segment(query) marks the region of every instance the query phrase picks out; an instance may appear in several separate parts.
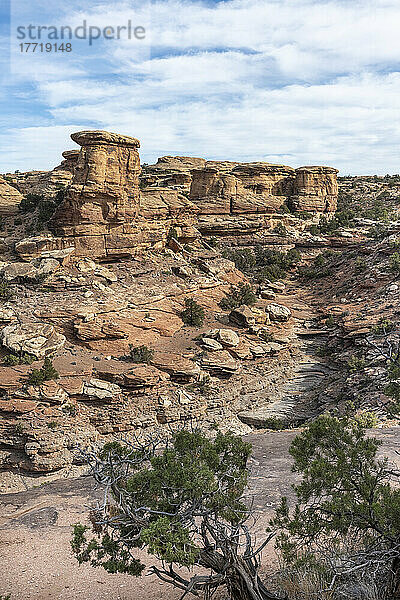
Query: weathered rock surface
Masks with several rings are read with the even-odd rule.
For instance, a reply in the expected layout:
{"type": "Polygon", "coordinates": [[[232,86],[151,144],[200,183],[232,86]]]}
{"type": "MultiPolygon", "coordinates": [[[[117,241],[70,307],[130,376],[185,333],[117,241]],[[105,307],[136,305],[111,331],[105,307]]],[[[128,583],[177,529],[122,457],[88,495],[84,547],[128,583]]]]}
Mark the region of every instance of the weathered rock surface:
{"type": "Polygon", "coordinates": [[[269,316],[272,321],[287,321],[291,317],[291,313],[290,309],[285,306],[275,303],[273,303],[266,306],[265,309],[269,316]]]}
{"type": "Polygon", "coordinates": [[[53,326],[49,324],[33,324],[10,324],[3,328],[0,333],[0,341],[6,348],[17,354],[22,353],[26,353],[31,354],[41,359],[52,354],[61,348],[65,342],[65,337],[56,332],[53,326]]]}
{"type": "MultiPolygon", "coordinates": [[[[160,249],[166,245],[169,232],[174,229],[178,242],[189,243],[200,236],[200,232],[211,235],[241,235],[268,229],[273,225],[268,218],[277,213],[283,203],[295,210],[329,214],[336,209],[337,186],[336,181],[337,170],[329,167],[305,167],[295,170],[290,167],[261,162],[243,163],[224,161],[206,161],[200,158],[184,157],[161,157],[155,165],[146,165],[141,173],[138,149],[140,144],[137,139],[104,131],[85,131],[72,134],[72,139],[82,147],[79,151],[65,153],[65,162],[50,173],[55,177],[62,172],[68,173],[68,183],[63,200],[49,224],[57,237],[56,249],[73,246],[77,256],[112,257],[137,255],[147,249],[160,249]],[[222,222],[214,219],[214,214],[224,218],[222,222]]],[[[29,253],[20,247],[20,255],[29,253]]]]}
{"type": "Polygon", "coordinates": [[[21,201],[23,196],[16,188],[11,185],[2,177],[0,177],[0,216],[7,216],[16,214],[18,211],[18,207],[21,201]]]}

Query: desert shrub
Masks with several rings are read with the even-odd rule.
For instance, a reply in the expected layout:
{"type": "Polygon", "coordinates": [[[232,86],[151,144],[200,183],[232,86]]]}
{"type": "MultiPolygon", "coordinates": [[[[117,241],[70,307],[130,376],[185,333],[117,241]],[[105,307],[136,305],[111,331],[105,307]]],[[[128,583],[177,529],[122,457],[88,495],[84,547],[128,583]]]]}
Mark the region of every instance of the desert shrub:
{"type": "Polygon", "coordinates": [[[368,268],[368,266],[364,258],[358,257],[355,262],[355,270],[357,273],[361,273],[366,271],[368,268]]]}
{"type": "Polygon", "coordinates": [[[137,363],[150,363],[154,356],[154,350],[151,349],[144,345],[137,347],[130,345],[130,349],[129,358],[132,362],[137,363]]]}
{"type": "Polygon", "coordinates": [[[385,335],[390,332],[394,330],[397,326],[391,320],[384,317],[381,317],[377,323],[371,327],[371,332],[375,335],[385,335]]]}
{"type": "Polygon", "coordinates": [[[400,252],[395,252],[390,258],[389,264],[389,268],[390,272],[396,275],[400,275],[400,252]]]}
{"type": "Polygon", "coordinates": [[[270,594],[259,575],[260,562],[254,559],[270,539],[269,535],[258,549],[249,533],[247,521],[251,512],[243,497],[248,477],[247,462],[251,453],[251,445],[234,435],[217,433],[214,439],[209,439],[197,430],[182,430],[174,433],[167,446],[160,443],[108,443],[96,457],[88,457],[92,472],[97,482],[107,485],[107,499],[103,508],[91,512],[92,534],[89,539],[87,526],[75,524],[71,542],[72,550],[79,563],[87,562],[96,567],[100,566],[111,573],[120,572],[140,577],[145,567],[136,551],[144,547],[154,564],[150,570],[168,584],[180,588],[180,596],[185,597],[190,593],[209,599],[222,586],[226,586],[226,595],[233,600],[263,600],[276,597],[270,594]]]}
{"type": "MultiPolygon", "coordinates": [[[[301,479],[294,489],[297,500],[294,506],[290,507],[287,498],[283,498],[271,525],[282,528],[277,540],[277,548],[283,566],[282,577],[296,569],[301,579],[306,581],[313,574],[320,579],[320,590],[310,597],[325,598],[323,591],[332,590],[332,599],[363,600],[367,598],[396,598],[400,582],[400,572],[398,566],[400,558],[399,540],[400,536],[400,491],[393,479],[400,476],[385,459],[377,458],[377,452],[381,442],[367,435],[364,417],[337,417],[329,415],[321,415],[296,437],[290,448],[290,453],[294,460],[293,470],[300,475],[301,479]],[[377,595],[369,596],[367,591],[374,589],[377,595]]],[[[292,598],[308,598],[308,595],[296,595],[292,598]]],[[[366,420],[368,427],[371,421],[369,416],[366,420]]]]}
{"type": "Polygon", "coordinates": [[[391,194],[388,192],[382,192],[373,202],[372,207],[368,208],[363,211],[362,216],[369,219],[386,222],[394,217],[393,211],[389,205],[381,200],[384,198],[387,198],[391,194]]]}
{"type": "Polygon", "coordinates": [[[168,232],[167,235],[167,242],[171,241],[173,239],[178,240],[178,233],[175,227],[171,227],[168,232]]]}
{"type": "Polygon", "coordinates": [[[34,212],[38,206],[40,202],[44,201],[44,196],[39,194],[28,194],[23,197],[19,205],[19,210],[24,213],[34,212]]]}
{"type": "Polygon", "coordinates": [[[43,365],[40,369],[33,369],[28,373],[28,377],[27,382],[31,385],[40,385],[46,381],[51,380],[58,379],[59,375],[57,371],[54,367],[52,362],[49,358],[45,358],[43,365]]]}
{"type": "Polygon", "coordinates": [[[13,297],[14,295],[13,290],[9,282],[7,282],[4,278],[0,277],[0,301],[5,302],[10,301],[13,297]]]}
{"type": "Polygon", "coordinates": [[[235,286],[231,285],[229,293],[221,300],[219,304],[221,308],[226,309],[231,309],[236,308],[242,305],[246,305],[251,306],[255,304],[257,299],[249,284],[240,283],[239,286],[235,286]]]}
{"type": "Polygon", "coordinates": [[[26,352],[23,352],[19,354],[13,354],[11,353],[4,356],[3,361],[3,366],[13,366],[25,364],[29,365],[36,361],[36,357],[26,352]]]}
{"type": "Polygon", "coordinates": [[[374,239],[379,241],[384,239],[390,235],[390,231],[389,231],[388,227],[382,224],[377,224],[369,229],[368,234],[368,236],[374,239]]]}
{"type": "Polygon", "coordinates": [[[290,214],[291,212],[290,207],[285,203],[283,203],[279,208],[279,212],[282,214],[290,214]]]}
{"type": "Polygon", "coordinates": [[[354,373],[362,371],[366,366],[367,364],[366,359],[363,357],[358,357],[354,355],[348,359],[347,363],[347,367],[351,373],[354,373]]]}
{"type": "Polygon", "coordinates": [[[308,220],[314,217],[313,213],[312,213],[305,211],[300,211],[296,212],[295,215],[293,215],[302,220],[308,220]]]}
{"type": "Polygon", "coordinates": [[[286,276],[287,272],[291,270],[301,260],[301,255],[296,249],[292,249],[285,253],[280,251],[271,250],[258,245],[251,250],[247,248],[246,249],[224,250],[223,256],[233,261],[238,269],[250,276],[259,283],[268,280],[273,282],[286,276]]]}
{"type": "Polygon", "coordinates": [[[283,237],[287,237],[288,235],[288,231],[286,227],[280,222],[274,227],[273,232],[277,235],[283,237]]]}
{"type": "Polygon", "coordinates": [[[185,324],[190,326],[199,327],[203,325],[205,315],[204,310],[193,298],[185,298],[185,309],[181,312],[181,317],[184,323],[185,324]]]}
{"type": "Polygon", "coordinates": [[[302,267],[298,270],[298,274],[301,278],[308,279],[316,279],[326,277],[332,275],[332,268],[335,262],[335,256],[328,251],[326,251],[316,256],[313,261],[311,265],[302,267]]]}

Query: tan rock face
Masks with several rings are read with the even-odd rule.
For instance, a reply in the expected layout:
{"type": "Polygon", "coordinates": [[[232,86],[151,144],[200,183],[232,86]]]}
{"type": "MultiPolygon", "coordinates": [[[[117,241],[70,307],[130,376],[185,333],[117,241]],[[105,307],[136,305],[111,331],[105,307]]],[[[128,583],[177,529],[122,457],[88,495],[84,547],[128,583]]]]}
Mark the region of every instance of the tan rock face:
{"type": "Polygon", "coordinates": [[[241,235],[270,228],[269,219],[286,203],[295,211],[331,212],[336,209],[337,184],[336,179],[337,170],[327,167],[302,167],[296,170],[290,167],[263,162],[241,163],[226,161],[206,161],[200,158],[162,156],[155,165],[147,165],[141,173],[138,149],[140,144],[138,139],[104,131],[81,131],[70,136],[81,147],[80,151],[68,151],[63,154],[65,161],[51,173],[61,170],[73,174],[64,200],[57,210],[49,226],[63,243],[57,247],[74,246],[76,256],[105,257],[131,256],[149,249],[165,248],[169,231],[173,228],[176,239],[182,243],[190,243],[202,233],[213,235],[241,235]],[[220,219],[226,220],[219,226],[220,219]]]}
{"type": "Polygon", "coordinates": [[[78,225],[91,224],[106,225],[122,223],[133,219],[137,216],[139,207],[139,183],[140,161],[137,148],[141,144],[135,138],[99,131],[85,131],[72,134],[72,139],[82,147],[75,166],[73,179],[68,191],[64,202],[53,219],[56,224],[58,220],[69,225],[78,225]]]}
{"type": "Polygon", "coordinates": [[[292,206],[295,210],[315,212],[335,212],[337,207],[337,197],[338,191],[337,176],[338,170],[330,167],[315,166],[309,167],[302,167],[296,170],[296,176],[294,186],[294,194],[290,200],[292,206]]]}
{"type": "Polygon", "coordinates": [[[22,194],[14,187],[9,184],[4,178],[0,177],[0,215],[12,215],[18,213],[18,206],[22,199],[22,194]]]}
{"type": "Polygon", "coordinates": [[[215,161],[206,163],[204,168],[193,171],[190,199],[198,207],[200,215],[221,214],[238,214],[275,213],[285,201],[296,211],[331,212],[336,211],[337,187],[337,170],[329,167],[302,167],[295,170],[290,167],[265,163],[219,163],[215,161]]]}

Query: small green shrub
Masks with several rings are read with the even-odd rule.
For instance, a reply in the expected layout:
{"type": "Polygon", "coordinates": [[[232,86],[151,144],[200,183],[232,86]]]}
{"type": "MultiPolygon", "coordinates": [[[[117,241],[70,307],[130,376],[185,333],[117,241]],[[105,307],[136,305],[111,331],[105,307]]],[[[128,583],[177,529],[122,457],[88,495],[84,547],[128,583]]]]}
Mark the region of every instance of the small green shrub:
{"type": "Polygon", "coordinates": [[[3,361],[3,366],[13,366],[26,364],[29,365],[33,363],[36,359],[36,357],[26,352],[23,352],[19,354],[13,354],[11,353],[4,356],[3,361]]]}
{"type": "Polygon", "coordinates": [[[368,267],[366,261],[360,257],[358,257],[355,262],[355,269],[356,273],[361,273],[366,271],[368,267]]]}
{"type": "Polygon", "coordinates": [[[145,363],[147,364],[151,362],[154,356],[154,350],[151,349],[144,345],[136,347],[130,345],[130,352],[129,357],[132,362],[137,363],[145,363]]]}
{"type": "Polygon", "coordinates": [[[400,275],[400,252],[396,252],[390,257],[389,268],[390,272],[396,275],[400,275]]]}
{"type": "Polygon", "coordinates": [[[40,202],[44,201],[44,196],[39,194],[28,194],[23,197],[21,201],[19,206],[19,210],[24,213],[34,212],[38,206],[40,202]]]}
{"type": "Polygon", "coordinates": [[[46,381],[58,379],[59,375],[57,371],[54,367],[52,362],[49,358],[45,358],[43,365],[40,369],[32,369],[28,374],[28,384],[36,386],[40,385],[46,381]]]}
{"type": "Polygon", "coordinates": [[[277,224],[273,230],[274,233],[279,236],[283,237],[287,237],[288,235],[288,230],[281,222],[277,224]]]}
{"type": "Polygon", "coordinates": [[[371,327],[371,333],[375,334],[376,335],[385,335],[390,332],[394,330],[396,327],[395,323],[394,323],[389,319],[383,317],[379,319],[378,323],[377,323],[371,327]]]}
{"type": "Polygon", "coordinates": [[[13,290],[9,283],[4,278],[0,278],[0,301],[6,302],[11,300],[12,299],[14,295],[13,290]]]}
{"type": "Polygon", "coordinates": [[[363,370],[366,366],[366,359],[363,357],[351,356],[351,357],[347,362],[347,366],[350,372],[353,373],[359,372],[363,370]]]}
{"type": "Polygon", "coordinates": [[[252,277],[256,282],[261,283],[267,280],[272,282],[282,278],[300,261],[301,256],[298,250],[292,249],[285,253],[280,251],[271,250],[259,245],[251,249],[247,248],[243,249],[228,250],[224,250],[222,254],[223,257],[233,261],[238,269],[252,277]]]}
{"type": "Polygon", "coordinates": [[[254,305],[257,299],[251,288],[252,287],[248,284],[241,283],[236,287],[231,284],[229,293],[220,301],[219,305],[221,308],[229,310],[230,309],[236,308],[244,304],[250,306],[254,305]]]}
{"type": "Polygon", "coordinates": [[[181,317],[183,321],[186,325],[198,327],[202,326],[205,317],[204,310],[193,298],[185,298],[185,309],[181,312],[181,317]]]}
{"type": "Polygon", "coordinates": [[[167,242],[171,241],[173,239],[178,240],[178,233],[176,229],[177,228],[171,227],[168,232],[167,235],[167,242]]]}

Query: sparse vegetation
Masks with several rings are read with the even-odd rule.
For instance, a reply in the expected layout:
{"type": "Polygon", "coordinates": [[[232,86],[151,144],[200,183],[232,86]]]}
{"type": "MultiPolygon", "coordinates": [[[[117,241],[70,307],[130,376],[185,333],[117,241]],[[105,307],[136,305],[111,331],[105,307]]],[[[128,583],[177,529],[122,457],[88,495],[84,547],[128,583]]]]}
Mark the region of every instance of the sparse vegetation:
{"type": "Polygon", "coordinates": [[[221,300],[219,304],[221,308],[228,310],[244,305],[252,306],[257,302],[257,298],[249,284],[240,283],[237,287],[232,285],[231,284],[229,293],[221,300]]]}
{"type": "Polygon", "coordinates": [[[0,277],[0,302],[6,302],[12,300],[14,295],[13,289],[8,281],[2,277],[0,277]]]}
{"type": "Polygon", "coordinates": [[[181,317],[185,325],[196,327],[201,327],[204,321],[205,316],[204,309],[192,298],[185,298],[185,309],[181,312],[181,317]]]}
{"type": "Polygon", "coordinates": [[[52,361],[48,357],[44,359],[43,366],[39,369],[32,369],[28,374],[27,383],[36,386],[40,385],[46,381],[58,379],[59,375],[57,371],[54,367],[52,361]]]}
{"type": "Polygon", "coordinates": [[[11,353],[4,356],[3,359],[3,365],[6,366],[26,365],[30,365],[38,359],[33,355],[29,354],[25,352],[21,352],[23,353],[15,354],[11,353]]]}
{"type": "MultiPolygon", "coordinates": [[[[296,504],[291,511],[287,498],[283,498],[271,525],[282,529],[277,541],[277,546],[283,566],[281,576],[292,579],[295,572],[304,585],[311,578],[317,581],[316,598],[359,600],[372,597],[364,594],[368,588],[377,590],[374,598],[397,598],[400,582],[400,551],[398,541],[400,537],[400,492],[397,486],[390,483],[399,476],[387,461],[376,457],[380,442],[365,433],[372,419],[356,418],[321,415],[296,437],[290,448],[290,453],[294,460],[294,471],[301,475],[301,482],[294,487],[297,499],[296,504]],[[330,596],[321,595],[328,590],[332,592],[330,596]]],[[[309,598],[300,595],[293,598],[309,598]]]]}
{"type": "Polygon", "coordinates": [[[366,366],[367,364],[366,359],[363,357],[359,357],[354,355],[349,358],[347,362],[347,366],[350,372],[350,373],[354,373],[362,371],[366,366]]]}
{"type": "Polygon", "coordinates": [[[389,271],[395,275],[400,275],[400,251],[396,251],[390,258],[389,265],[389,271]]]}
{"type": "Polygon", "coordinates": [[[130,349],[129,358],[132,362],[137,363],[145,363],[147,364],[151,362],[154,356],[154,350],[151,349],[144,345],[136,347],[130,344],[130,349]]]}
{"type": "Polygon", "coordinates": [[[284,278],[289,271],[300,261],[301,255],[296,249],[292,249],[285,253],[280,251],[270,250],[260,246],[255,246],[254,249],[247,249],[224,250],[222,255],[226,258],[233,261],[238,269],[250,276],[257,282],[261,283],[267,280],[272,282],[284,278]]]}
{"type": "Polygon", "coordinates": [[[274,228],[273,230],[274,234],[275,234],[282,237],[286,237],[288,236],[288,232],[287,228],[282,224],[284,223],[279,222],[274,228]]]}

